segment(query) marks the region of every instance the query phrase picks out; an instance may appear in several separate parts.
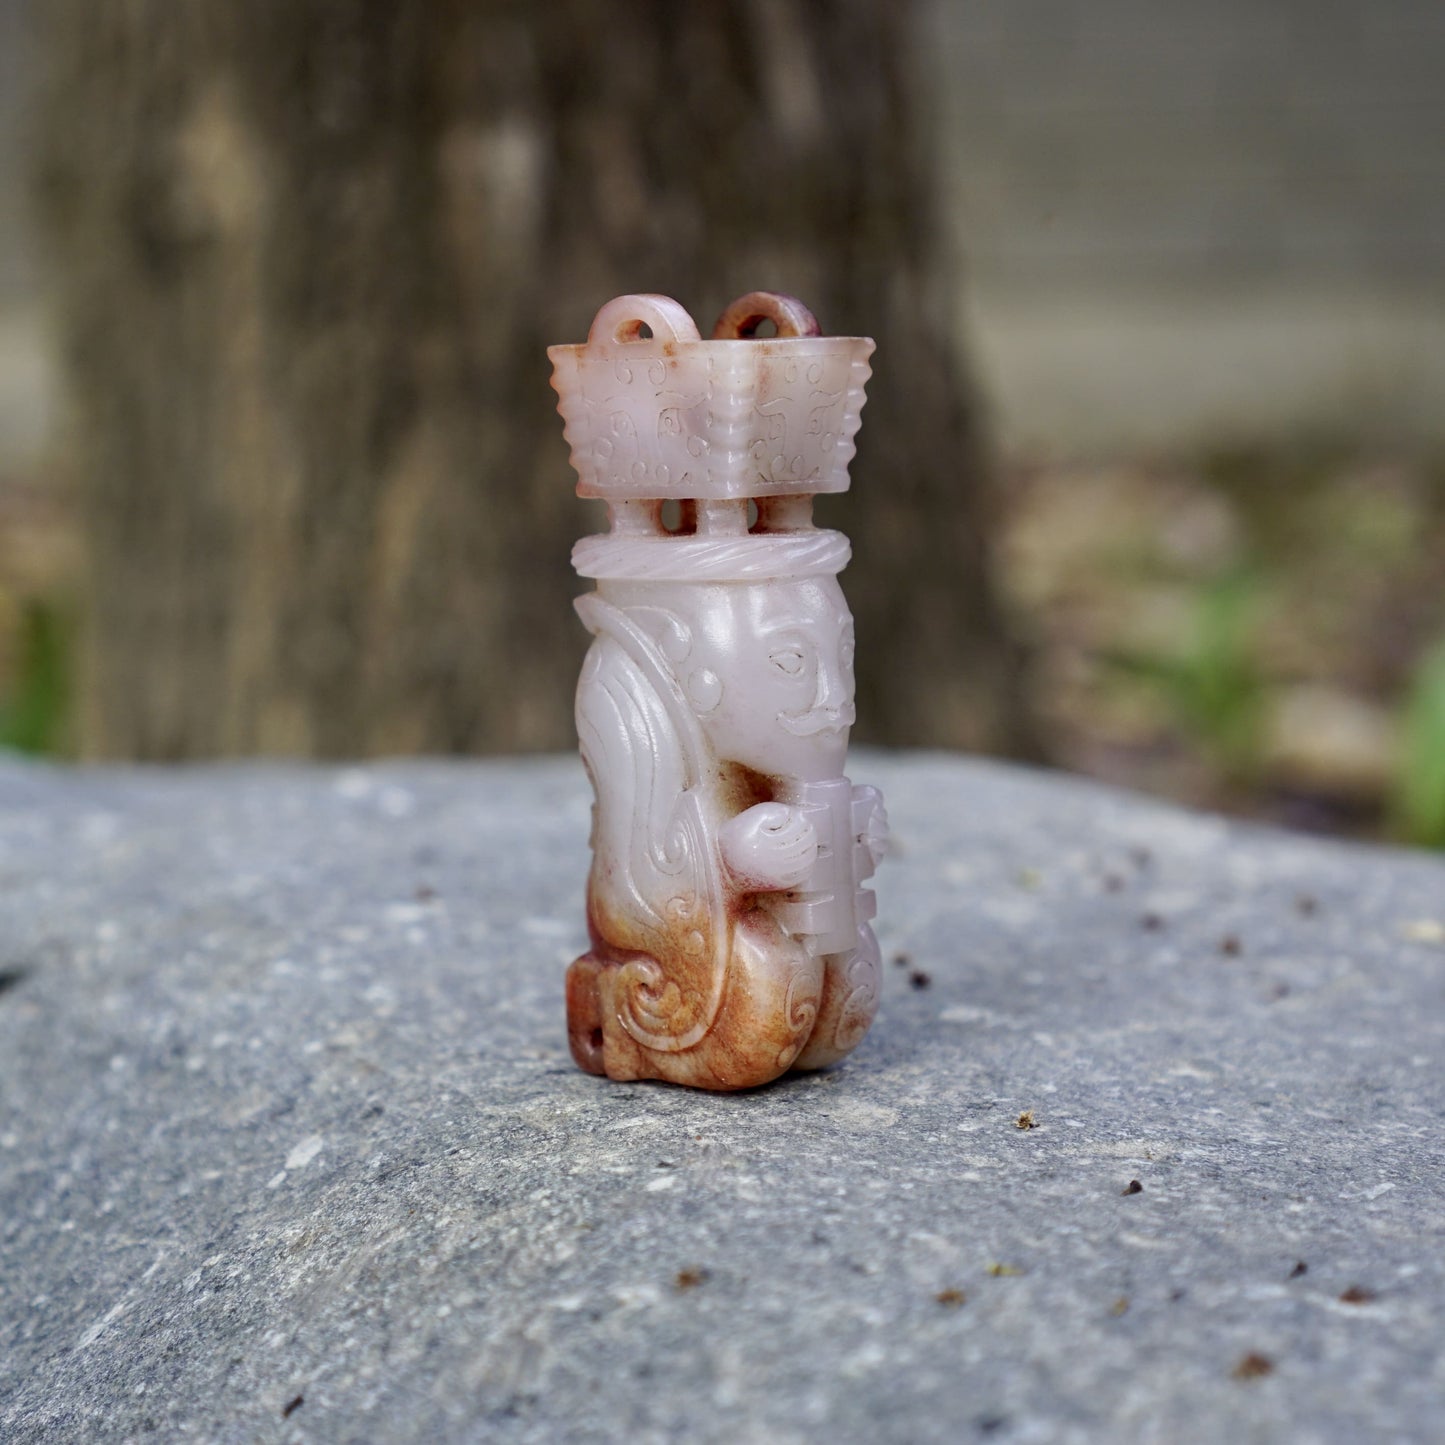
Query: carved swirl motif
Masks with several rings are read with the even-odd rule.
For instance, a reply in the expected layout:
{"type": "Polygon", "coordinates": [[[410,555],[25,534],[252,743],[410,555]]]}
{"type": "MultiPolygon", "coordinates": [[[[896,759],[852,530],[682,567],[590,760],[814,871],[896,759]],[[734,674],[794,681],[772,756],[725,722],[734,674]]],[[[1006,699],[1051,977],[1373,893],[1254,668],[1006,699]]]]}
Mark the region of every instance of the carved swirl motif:
{"type": "Polygon", "coordinates": [[[661,650],[641,628],[595,595],[579,599],[578,608],[598,638],[578,692],[578,726],[583,755],[597,794],[598,857],[612,861],[612,868],[594,872],[590,887],[601,930],[612,945],[633,955],[618,970],[615,998],[619,1018],[630,1035],[647,1048],[671,1053],[692,1047],[708,1032],[721,1005],[730,937],[723,910],[721,866],[707,832],[699,797],[705,752],[702,736],[661,650]],[[656,960],[665,957],[672,963],[665,971],[656,960]]]}
{"type": "Polygon", "coordinates": [[[839,1014],[833,1042],[838,1051],[849,1052],[859,1043],[869,1027],[878,1005],[881,983],[881,963],[877,942],[871,929],[865,925],[859,929],[859,947],[846,966],[847,991],[839,1014]]]}
{"type": "Polygon", "coordinates": [[[796,1055],[800,1044],[807,1039],[814,1027],[818,1016],[818,1004],[815,996],[798,997],[798,980],[796,975],[789,981],[784,1003],[784,1016],[791,1036],[789,1041],[779,1053],[777,1062],[780,1068],[786,1068],[796,1055]]]}

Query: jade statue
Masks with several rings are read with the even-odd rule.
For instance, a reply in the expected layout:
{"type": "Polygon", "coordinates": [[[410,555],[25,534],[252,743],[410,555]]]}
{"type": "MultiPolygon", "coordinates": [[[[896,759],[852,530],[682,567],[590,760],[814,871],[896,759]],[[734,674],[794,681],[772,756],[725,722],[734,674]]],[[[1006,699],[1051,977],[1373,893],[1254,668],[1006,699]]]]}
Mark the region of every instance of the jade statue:
{"type": "Polygon", "coordinates": [[[813,526],[813,496],[846,490],[873,341],[821,335],[811,312],[790,297],[754,292],[728,307],[708,341],[679,303],[658,295],[620,296],[599,310],[585,344],[549,348],[579,494],[607,502],[610,530],[579,541],[572,562],[597,587],[575,603],[592,639],[575,700],[581,752],[595,795],[586,914],[591,948],[568,969],[566,995],[570,1047],[581,1068],[619,1080],[658,1079],[714,1090],[753,1088],[790,1071],[826,1068],[857,1047],[878,1008],[880,965],[868,880],[886,845],[886,818],[879,793],[843,775],[854,705],[852,620],[837,579],[851,552],[843,534],[813,526]],[[777,335],[755,335],[765,321],[777,335]]]}

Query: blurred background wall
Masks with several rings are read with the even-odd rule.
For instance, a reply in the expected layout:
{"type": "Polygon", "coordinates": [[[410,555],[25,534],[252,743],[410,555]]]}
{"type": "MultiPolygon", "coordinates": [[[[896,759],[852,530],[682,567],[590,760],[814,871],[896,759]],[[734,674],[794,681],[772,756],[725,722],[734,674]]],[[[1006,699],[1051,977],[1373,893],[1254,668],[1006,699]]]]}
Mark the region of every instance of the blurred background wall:
{"type": "Polygon", "coordinates": [[[1445,8],[1423,0],[1037,0],[1025,5],[939,3],[930,11],[950,212],[967,249],[969,284],[963,301],[1011,443],[1050,452],[1172,447],[1229,433],[1279,438],[1321,428],[1392,443],[1445,438],[1445,85],[1445,8]]]}
{"type": "MultiPolygon", "coordinates": [[[[934,85],[942,189],[950,221],[967,252],[967,285],[958,296],[1011,445],[1049,452],[1171,446],[1222,430],[1280,436],[1307,426],[1440,441],[1445,423],[1445,115],[1445,9],[1422,0],[1223,0],[1210,6],[1183,0],[1037,0],[1028,6],[930,1],[920,18],[926,79],[934,85]]],[[[0,326],[7,329],[0,397],[0,449],[32,450],[43,433],[47,379],[33,330],[34,242],[25,225],[24,99],[34,57],[27,58],[26,0],[0,0],[0,326]]]]}
{"type": "MultiPolygon", "coordinates": [[[[939,226],[924,272],[942,286],[917,302],[959,343],[954,379],[969,456],[960,525],[979,535],[984,594],[959,595],[956,696],[918,696],[877,735],[894,742],[949,742],[1043,753],[1057,763],[1188,799],[1295,823],[1445,842],[1445,567],[1445,89],[1445,12],[1424,0],[1250,0],[962,5],[926,0],[911,16],[906,99],[939,226]],[[983,721],[965,718],[969,689],[1019,697],[983,721]],[[975,377],[992,430],[970,396],[975,377]]],[[[84,744],[73,690],[84,610],[83,505],[70,473],[67,390],[51,326],[55,260],[26,215],[37,168],[32,81],[45,69],[21,0],[0,0],[0,739],[63,752],[84,744]]],[[[855,606],[897,626],[896,586],[857,571],[855,606]]],[[[736,11],[754,30],[815,12],[760,0],[736,11]]],[[[852,324],[853,303],[829,284],[819,306],[825,325],[852,324]]],[[[910,523],[923,536],[948,507],[931,493],[910,523]]],[[[861,439],[866,452],[886,414],[873,411],[861,439]]],[[[845,136],[820,152],[844,170],[845,136]]],[[[535,732],[540,744],[557,743],[555,718],[535,732]]]]}

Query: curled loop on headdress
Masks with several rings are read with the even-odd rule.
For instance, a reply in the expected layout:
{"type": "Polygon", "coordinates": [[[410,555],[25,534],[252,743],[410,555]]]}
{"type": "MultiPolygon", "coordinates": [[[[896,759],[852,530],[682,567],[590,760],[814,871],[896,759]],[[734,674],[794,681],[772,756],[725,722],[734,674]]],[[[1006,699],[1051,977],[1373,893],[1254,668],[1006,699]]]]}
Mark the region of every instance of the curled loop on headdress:
{"type": "Polygon", "coordinates": [[[689,313],[675,300],[660,294],[640,293],[617,297],[605,304],[597,313],[589,331],[588,346],[639,341],[643,325],[650,330],[654,339],[661,341],[696,341],[700,339],[698,328],[689,313]]]}
{"type": "Polygon", "coordinates": [[[773,321],[778,337],[812,337],[821,335],[820,325],[810,309],[796,298],[782,293],[754,291],[737,298],[720,314],[713,331],[713,339],[721,340],[753,338],[761,322],[773,321]]]}

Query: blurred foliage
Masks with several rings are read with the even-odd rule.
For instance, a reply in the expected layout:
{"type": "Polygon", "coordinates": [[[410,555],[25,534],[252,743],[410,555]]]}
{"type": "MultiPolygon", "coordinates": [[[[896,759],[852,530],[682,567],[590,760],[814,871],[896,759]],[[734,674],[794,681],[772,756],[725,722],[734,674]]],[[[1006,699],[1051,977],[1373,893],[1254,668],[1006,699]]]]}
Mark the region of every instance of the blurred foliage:
{"type": "Polygon", "coordinates": [[[6,695],[0,695],[0,747],[36,754],[60,753],[66,733],[70,696],[71,629],[57,604],[30,598],[20,610],[15,643],[15,664],[6,695]]]}
{"type": "Polygon", "coordinates": [[[1252,784],[1258,776],[1262,750],[1265,684],[1256,656],[1256,639],[1260,614],[1261,582],[1253,570],[1239,567],[1207,581],[1196,590],[1176,650],[1166,653],[1113,653],[1108,660],[1126,673],[1152,684],[1164,699],[1180,727],[1208,753],[1226,781],[1243,785],[1252,784]]]}
{"type": "Polygon", "coordinates": [[[1445,640],[1441,641],[1429,652],[1417,670],[1404,709],[1404,724],[1394,803],[1398,829],[1409,842],[1445,849],[1445,640]]]}
{"type": "Polygon", "coordinates": [[[1000,547],[1000,568],[1015,617],[1033,645],[1034,689],[1054,757],[1063,766],[1200,805],[1294,826],[1375,837],[1395,833],[1423,843],[1440,838],[1442,730],[1437,674],[1421,664],[1445,626],[1439,559],[1445,552],[1445,465],[1427,456],[1392,456],[1307,438],[1295,446],[1221,446],[1190,458],[1133,458],[1100,463],[1015,469],[1000,547]]]}

